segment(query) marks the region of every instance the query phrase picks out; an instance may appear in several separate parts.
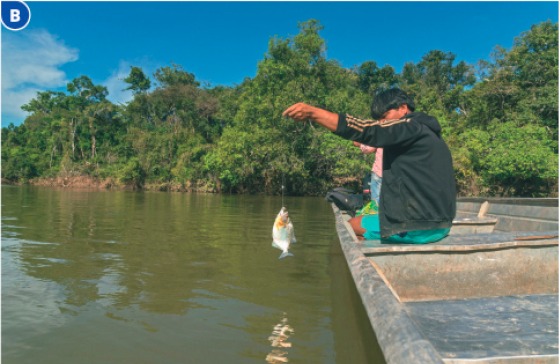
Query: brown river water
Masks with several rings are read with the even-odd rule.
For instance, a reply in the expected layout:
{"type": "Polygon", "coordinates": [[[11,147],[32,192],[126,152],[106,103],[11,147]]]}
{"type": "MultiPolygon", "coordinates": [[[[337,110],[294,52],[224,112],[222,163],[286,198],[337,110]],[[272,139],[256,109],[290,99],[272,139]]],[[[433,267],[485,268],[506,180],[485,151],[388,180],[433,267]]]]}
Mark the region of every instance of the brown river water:
{"type": "Polygon", "coordinates": [[[281,206],[281,196],[261,196],[77,190],[30,186],[1,186],[2,240],[1,266],[2,272],[2,364],[45,363],[306,363],[384,363],[383,359],[340,248],[330,204],[320,197],[284,197],[284,204],[290,212],[298,242],[289,249],[295,256],[279,260],[280,250],[271,247],[273,222],[281,206]]]}

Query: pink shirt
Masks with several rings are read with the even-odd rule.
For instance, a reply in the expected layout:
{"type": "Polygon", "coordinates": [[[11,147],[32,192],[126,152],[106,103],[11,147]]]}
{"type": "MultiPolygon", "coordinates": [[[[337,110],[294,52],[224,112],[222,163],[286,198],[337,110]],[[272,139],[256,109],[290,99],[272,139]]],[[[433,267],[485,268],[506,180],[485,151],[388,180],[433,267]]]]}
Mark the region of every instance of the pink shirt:
{"type": "Polygon", "coordinates": [[[361,151],[365,154],[369,154],[375,152],[376,152],[375,157],[375,161],[372,168],[372,172],[378,175],[378,176],[382,178],[382,172],[383,152],[383,148],[376,148],[361,144],[360,147],[361,151]]]}

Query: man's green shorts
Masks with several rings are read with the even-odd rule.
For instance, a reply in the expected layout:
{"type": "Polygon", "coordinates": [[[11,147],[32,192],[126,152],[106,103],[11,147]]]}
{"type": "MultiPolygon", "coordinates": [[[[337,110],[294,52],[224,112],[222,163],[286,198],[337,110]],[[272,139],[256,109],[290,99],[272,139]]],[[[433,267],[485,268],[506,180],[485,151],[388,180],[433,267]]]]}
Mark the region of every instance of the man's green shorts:
{"type": "MultiPolygon", "coordinates": [[[[397,235],[393,235],[383,240],[387,242],[414,244],[419,244],[432,243],[440,240],[447,236],[451,228],[447,228],[445,229],[423,230],[405,232],[397,235]]],[[[364,215],[361,221],[361,227],[367,231],[364,235],[365,238],[370,240],[375,239],[381,239],[378,214],[373,215],[364,215]]]]}

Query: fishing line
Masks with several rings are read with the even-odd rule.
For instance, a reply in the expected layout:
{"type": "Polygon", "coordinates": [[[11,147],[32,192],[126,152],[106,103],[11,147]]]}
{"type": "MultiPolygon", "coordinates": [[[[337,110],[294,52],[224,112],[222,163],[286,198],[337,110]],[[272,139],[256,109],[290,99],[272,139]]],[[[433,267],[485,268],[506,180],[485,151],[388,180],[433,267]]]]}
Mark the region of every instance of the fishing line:
{"type": "MultiPolygon", "coordinates": [[[[305,125],[302,126],[304,127],[300,130],[299,131],[296,127],[295,129],[296,137],[295,135],[294,142],[296,143],[302,139],[303,137],[304,139],[304,133],[305,125]]],[[[284,207],[284,192],[286,188],[285,183],[285,171],[283,171],[282,174],[282,183],[281,187],[282,201],[282,206],[280,207],[284,207]]],[[[289,116],[281,116],[280,119],[281,120],[285,121],[289,120],[289,116]]],[[[288,163],[288,167],[290,170],[290,167],[288,163]]],[[[286,161],[287,163],[287,158],[286,161]]]]}
{"type": "Polygon", "coordinates": [[[282,172],[282,184],[281,188],[282,192],[282,203],[281,207],[284,207],[284,197],[285,181],[285,174],[286,173],[282,172]]]}

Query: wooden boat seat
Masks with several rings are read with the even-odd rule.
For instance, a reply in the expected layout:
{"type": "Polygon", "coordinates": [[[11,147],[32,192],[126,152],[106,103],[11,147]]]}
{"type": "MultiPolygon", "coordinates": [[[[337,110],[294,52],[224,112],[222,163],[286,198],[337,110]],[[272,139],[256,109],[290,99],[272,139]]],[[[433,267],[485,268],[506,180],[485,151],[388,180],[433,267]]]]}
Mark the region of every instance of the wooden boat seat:
{"type": "Polygon", "coordinates": [[[478,234],[483,233],[491,233],[493,232],[498,221],[498,218],[492,217],[461,217],[453,219],[453,224],[450,233],[452,235],[478,234]]]}
{"type": "Polygon", "coordinates": [[[363,253],[384,275],[402,302],[436,300],[462,299],[506,295],[541,294],[556,294],[558,289],[557,244],[558,231],[545,231],[541,232],[521,232],[457,235],[451,235],[438,242],[430,244],[392,244],[377,240],[354,241],[363,253]]]}
{"type": "MultiPolygon", "coordinates": [[[[415,252],[451,252],[470,251],[493,250],[526,246],[556,246],[558,243],[558,230],[552,231],[530,232],[491,233],[483,234],[474,234],[459,236],[450,235],[437,242],[428,244],[414,244],[392,243],[380,240],[367,240],[359,241],[355,238],[355,242],[359,245],[362,251],[366,255],[373,254],[415,252]]],[[[352,228],[347,223],[348,230],[352,228]]]]}

